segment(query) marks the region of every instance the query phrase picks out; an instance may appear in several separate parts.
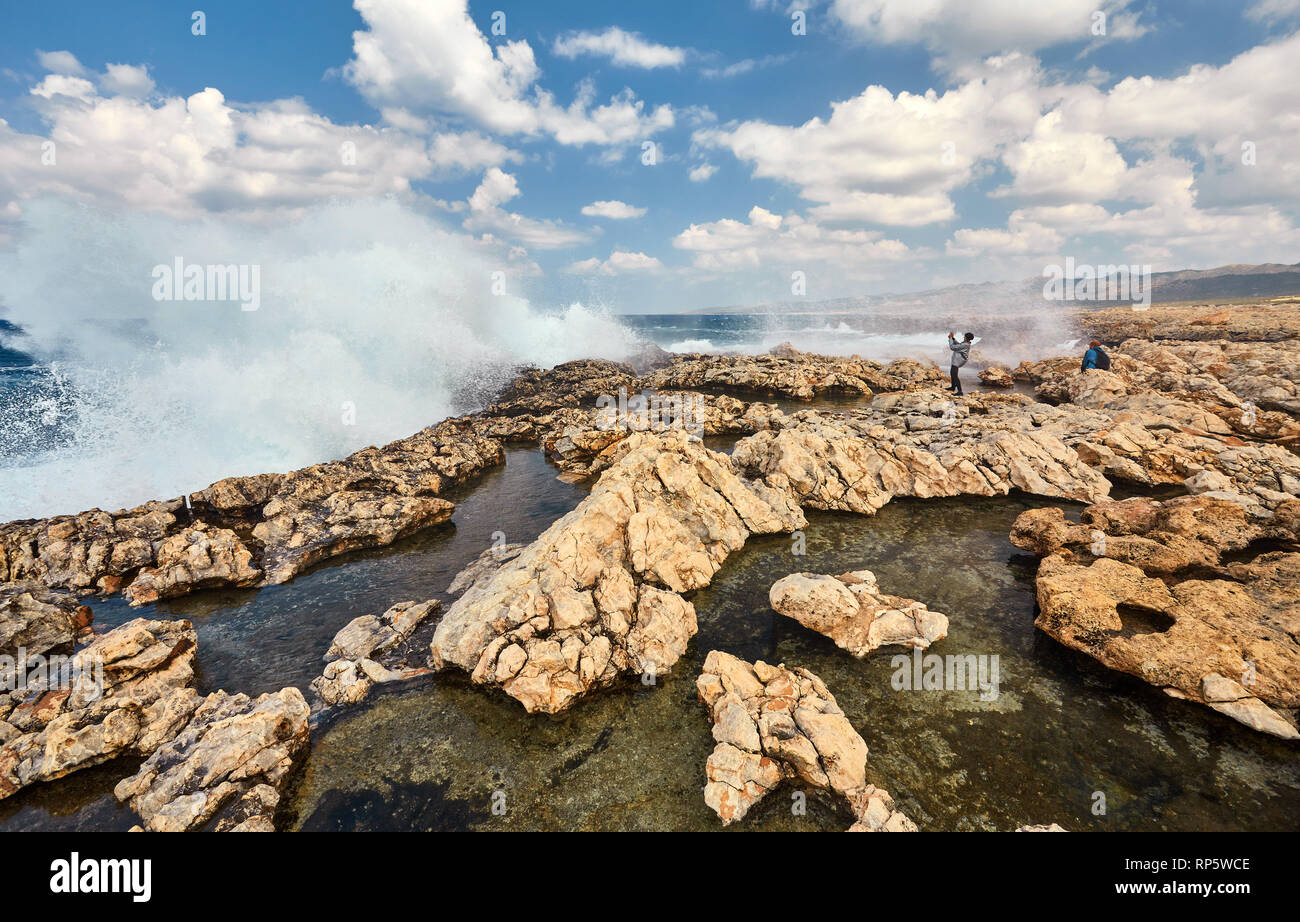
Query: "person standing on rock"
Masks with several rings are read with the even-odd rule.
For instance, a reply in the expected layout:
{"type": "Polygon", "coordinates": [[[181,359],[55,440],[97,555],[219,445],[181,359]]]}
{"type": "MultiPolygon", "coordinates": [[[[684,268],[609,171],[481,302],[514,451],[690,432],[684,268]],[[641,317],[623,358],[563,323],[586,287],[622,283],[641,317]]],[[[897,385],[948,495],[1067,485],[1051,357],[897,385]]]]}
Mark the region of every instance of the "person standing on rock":
{"type": "Polygon", "coordinates": [[[962,341],[955,340],[955,333],[950,331],[948,338],[948,344],[952,354],[951,363],[951,385],[948,390],[959,396],[964,395],[959,377],[959,368],[965,365],[969,358],[971,344],[974,338],[974,334],[970,332],[965,333],[962,341]]]}

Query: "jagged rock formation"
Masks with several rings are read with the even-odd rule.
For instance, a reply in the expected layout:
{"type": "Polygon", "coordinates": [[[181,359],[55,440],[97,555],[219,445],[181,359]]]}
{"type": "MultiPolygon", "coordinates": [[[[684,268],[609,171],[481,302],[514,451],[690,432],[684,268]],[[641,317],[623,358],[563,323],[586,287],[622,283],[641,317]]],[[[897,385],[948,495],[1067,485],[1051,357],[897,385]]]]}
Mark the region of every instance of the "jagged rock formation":
{"type": "Polygon", "coordinates": [[[833,640],[841,648],[860,658],[883,646],[898,644],[923,649],[947,635],[948,619],[944,614],[928,610],[924,603],[881,593],[872,571],[860,570],[836,576],[801,573],[792,574],[775,582],[769,590],[769,602],[774,610],[833,640]]]}
{"type": "Polygon", "coordinates": [[[1036,580],[1040,613],[1034,624],[1062,643],[1088,654],[1110,668],[1132,674],[1176,697],[1203,703],[1259,731],[1290,739],[1300,738],[1296,721],[1300,710],[1300,558],[1300,552],[1267,552],[1248,564],[1228,562],[1224,556],[1263,541],[1280,541],[1297,548],[1300,501],[1288,500],[1273,512],[1248,510],[1240,503],[1203,494],[1160,502],[1141,498],[1098,504],[1083,511],[1080,525],[1070,524],[1059,509],[1032,510],[1019,516],[1012,530],[1011,543],[1044,557],[1036,580]]]}
{"type": "Polygon", "coordinates": [[[542,429],[541,444],[549,457],[575,480],[596,475],[607,466],[615,446],[634,431],[661,432],[679,430],[695,435],[748,434],[780,425],[786,416],[774,405],[759,402],[749,403],[729,396],[681,392],[660,392],[653,395],[649,404],[651,410],[643,413],[632,409],[623,414],[617,407],[604,407],[591,411],[569,411],[537,420],[542,429]]]}
{"type": "Polygon", "coordinates": [[[897,810],[888,794],[866,783],[867,746],[837,705],[834,697],[816,675],[804,669],[773,666],[761,661],[750,664],[722,651],[710,651],[696,685],[699,697],[709,710],[716,746],[706,763],[705,801],[727,825],[743,818],[750,808],[784,780],[791,779],[845,797],[857,820],[850,831],[916,831],[916,825],[897,810]]]}
{"type": "Polygon", "coordinates": [[[417,651],[427,649],[427,645],[417,645],[412,640],[418,628],[435,614],[442,604],[437,599],[420,603],[406,601],[393,606],[380,616],[366,615],[355,619],[338,632],[324,658],[327,664],[322,675],[312,681],[311,688],[319,694],[325,705],[355,704],[364,698],[374,685],[409,679],[431,672],[428,668],[413,661],[417,651]]]}
{"type": "MultiPolygon", "coordinates": [[[[88,634],[92,618],[91,610],[70,594],[50,590],[38,584],[23,582],[0,586],[0,655],[15,657],[24,649],[29,657],[70,651],[78,640],[88,634]]],[[[13,688],[14,684],[2,684],[0,694],[13,688]]],[[[0,675],[0,681],[7,681],[6,676],[0,675]]]]}
{"type": "Polygon", "coordinates": [[[290,687],[252,699],[243,694],[213,693],[198,703],[185,729],[154,751],[133,776],[117,783],[115,797],[130,804],[141,816],[144,828],[150,831],[184,831],[197,829],[215,820],[215,831],[273,831],[272,819],[279,800],[279,789],[308,741],[308,706],[300,690],[290,687]]]}
{"type": "Polygon", "coordinates": [[[65,673],[43,674],[23,687],[0,695],[0,800],[29,785],[54,779],[127,753],[147,755],[176,733],[185,724],[201,699],[192,688],[195,634],[190,622],[136,619],[98,637],[73,655],[65,673]]]}
{"type": "Polygon", "coordinates": [[[531,711],[559,712],[590,690],[608,685],[621,673],[665,672],[679,659],[696,630],[694,608],[679,594],[707,585],[728,555],[743,545],[749,534],[791,531],[806,524],[801,512],[788,495],[738,478],[726,456],[711,452],[679,431],[660,434],[636,433],[619,443],[616,457],[594,487],[590,496],[491,576],[474,584],[449,608],[434,634],[430,661],[435,668],[460,667],[477,683],[497,685],[531,711]]]}
{"type": "Polygon", "coordinates": [[[731,459],[745,475],[760,479],[773,489],[793,493],[801,504],[814,508],[872,514],[896,496],[1004,495],[1017,488],[1031,493],[1087,501],[1106,496],[1111,485],[1044,425],[1031,401],[989,395],[959,405],[941,394],[923,391],[878,397],[869,408],[838,415],[805,410],[792,416],[783,429],[760,432],[736,444],[731,459]]]}
{"type": "Polygon", "coordinates": [[[642,383],[655,389],[722,389],[753,393],[780,394],[797,399],[808,399],[827,393],[870,394],[941,383],[942,375],[936,366],[909,359],[896,360],[885,365],[857,357],[843,358],[801,353],[785,345],[779,353],[758,356],[683,354],[670,365],[647,376],[642,383]]]}
{"type": "Polygon", "coordinates": [[[497,430],[495,422],[467,417],[452,419],[381,448],[365,448],[346,458],[288,473],[229,478],[188,496],[109,513],[101,510],[0,525],[0,582],[30,581],[82,594],[123,592],[135,606],[213,586],[283,583],[317,561],[358,548],[381,546],[449,518],[453,505],[437,496],[447,487],[502,462],[505,454],[500,441],[483,433],[497,430]]]}
{"type": "Polygon", "coordinates": [[[1055,823],[1049,824],[1027,825],[1015,829],[1015,832],[1067,832],[1067,830],[1055,823]]]}

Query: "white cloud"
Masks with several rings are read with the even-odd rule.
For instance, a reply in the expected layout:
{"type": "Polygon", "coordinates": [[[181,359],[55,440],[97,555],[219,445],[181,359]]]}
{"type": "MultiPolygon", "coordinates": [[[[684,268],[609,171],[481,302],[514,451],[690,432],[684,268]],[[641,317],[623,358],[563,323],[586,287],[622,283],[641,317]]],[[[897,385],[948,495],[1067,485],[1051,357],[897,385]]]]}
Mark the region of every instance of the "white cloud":
{"type": "Polygon", "coordinates": [[[575,262],[565,267],[562,271],[568,274],[584,276],[612,276],[636,273],[658,272],[665,268],[659,259],[641,252],[614,250],[608,259],[603,261],[595,257],[575,262]]]}
{"type": "Polygon", "coordinates": [[[149,75],[147,67],[116,63],[107,65],[105,72],[99,79],[99,88],[110,95],[118,95],[138,97],[146,96],[154,90],[155,84],[149,75]]]}
{"type": "Polygon", "coordinates": [[[643,207],[636,207],[617,200],[611,201],[597,201],[583,207],[580,213],[592,217],[599,217],[614,220],[623,220],[642,217],[647,213],[647,209],[643,207]]]}
{"type": "MultiPolygon", "coordinates": [[[[145,100],[127,95],[102,95],[84,78],[49,75],[31,91],[47,129],[46,136],[22,134],[0,119],[0,202],[49,195],[188,217],[211,212],[230,212],[255,218],[276,210],[296,211],[329,199],[409,193],[411,181],[427,176],[432,167],[424,141],[396,130],[335,124],[297,100],[282,100],[256,106],[232,106],[217,89],[209,88],[190,96],[145,100]],[[42,162],[43,142],[53,141],[54,164],[42,162]]],[[[141,83],[127,78],[126,89],[139,90],[141,83]]]]}
{"type": "Polygon", "coordinates": [[[789,54],[780,54],[778,55],[769,55],[759,58],[752,58],[744,59],[723,67],[705,68],[701,70],[701,75],[710,79],[728,79],[779,64],[784,63],[793,56],[789,54]]]}
{"type": "Polygon", "coordinates": [[[690,181],[695,182],[703,182],[708,180],[716,173],[718,168],[713,164],[706,162],[702,162],[690,170],[688,174],[690,181]]]}
{"type": "Polygon", "coordinates": [[[38,51],[37,56],[39,63],[45,70],[58,74],[77,76],[85,74],[85,69],[71,52],[64,50],[50,52],[38,51]]]}
{"type": "Polygon", "coordinates": [[[540,75],[531,46],[523,39],[491,45],[469,16],[466,0],[353,0],[368,28],[353,33],[353,57],[342,69],[346,78],[376,107],[435,113],[461,119],[501,135],[548,133],[563,145],[613,145],[647,137],[674,124],[672,108],[664,104],[650,110],[627,89],[594,109],[595,93],[590,83],[582,85],[575,101],[566,108],[557,104],[550,93],[535,85],[540,75]]]}
{"type": "Polygon", "coordinates": [[[966,0],[833,0],[829,13],[852,34],[866,41],[882,44],[923,44],[941,57],[960,64],[993,53],[1004,53],[1014,50],[1030,51],[1064,42],[1092,42],[1134,38],[1146,32],[1137,15],[1128,9],[1135,0],[983,0],[977,3],[966,0]],[[1094,11],[1106,14],[1105,36],[1093,35],[1094,11]]]}
{"type": "Polygon", "coordinates": [[[951,218],[955,212],[947,193],[971,181],[977,162],[994,154],[1000,146],[1022,136],[1039,119],[1043,98],[1036,62],[1020,55],[991,60],[977,77],[941,95],[932,90],[920,95],[904,91],[895,95],[883,86],[870,86],[854,98],[832,103],[830,119],[815,118],[793,127],[757,121],[697,131],[692,138],[699,147],[728,149],[738,158],[753,164],[753,176],[794,184],[804,198],[820,204],[823,218],[835,220],[849,219],[912,227],[951,218]]]}
{"type": "Polygon", "coordinates": [[[1300,16],[1300,0],[1257,0],[1247,9],[1246,15],[1250,18],[1272,23],[1300,16]]]}
{"type": "Polygon", "coordinates": [[[1025,200],[1068,202],[1093,201],[1123,196],[1128,168],[1114,141],[1097,132],[1072,130],[1064,126],[1061,111],[1055,110],[1041,117],[1028,138],[1009,146],[1002,158],[1015,177],[1009,187],[995,191],[995,195],[1014,195],[1025,200]]]}
{"type": "Polygon", "coordinates": [[[829,229],[794,214],[778,215],[756,205],[748,214],[748,223],[727,219],[701,224],[693,224],[674,238],[672,246],[693,253],[694,268],[710,271],[731,272],[776,266],[796,268],[813,264],[830,264],[851,275],[868,278],[876,276],[876,269],[885,264],[895,263],[914,255],[902,242],[886,239],[876,231],[829,229]]]}
{"type": "Polygon", "coordinates": [[[429,154],[434,167],[441,172],[452,173],[471,173],[508,163],[521,163],[524,159],[522,154],[476,132],[457,133],[445,132],[434,135],[430,144],[429,154]]]}
{"type": "Polygon", "coordinates": [[[636,33],[630,33],[616,27],[611,27],[601,32],[582,31],[570,33],[556,40],[552,49],[556,55],[571,59],[584,55],[606,57],[619,66],[653,69],[665,67],[676,68],[681,66],[686,58],[686,49],[649,42],[636,33]]]}
{"type": "Polygon", "coordinates": [[[484,178],[468,200],[469,214],[463,222],[464,228],[472,233],[505,238],[536,249],[561,249],[588,242],[591,238],[587,233],[568,227],[557,221],[534,219],[506,211],[499,206],[521,195],[516,177],[493,167],[485,173],[484,178]]]}

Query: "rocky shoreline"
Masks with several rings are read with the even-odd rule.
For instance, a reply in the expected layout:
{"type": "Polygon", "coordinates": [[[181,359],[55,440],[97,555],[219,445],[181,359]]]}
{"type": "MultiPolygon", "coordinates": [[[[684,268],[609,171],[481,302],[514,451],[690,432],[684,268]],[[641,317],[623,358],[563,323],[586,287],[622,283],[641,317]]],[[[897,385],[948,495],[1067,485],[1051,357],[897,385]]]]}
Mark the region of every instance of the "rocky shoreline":
{"type": "MultiPolygon", "coordinates": [[[[355,620],[338,633],[312,690],[316,711],[357,703],[375,686],[453,668],[516,699],[530,712],[556,713],[627,675],[662,675],[681,658],[697,629],[691,598],[752,535],[793,533],[806,525],[803,509],[872,514],[897,497],[1003,496],[1015,491],[1087,505],[1076,524],[1064,509],[1034,510],[1016,522],[1011,541],[1040,557],[1038,628],[1058,642],[1263,733],[1295,740],[1300,709],[1300,529],[1300,459],[1291,449],[1300,434],[1299,376],[1287,342],[1245,340],[1263,321],[1223,321],[1230,336],[1166,338],[1191,323],[1155,317],[1142,322],[1144,338],[1119,343],[1111,372],[1079,372],[1075,357],[1028,362],[1004,374],[1034,387],[1037,398],[1001,392],[1002,375],[988,375],[988,389],[954,399],[940,390],[944,375],[934,366],[807,355],[783,346],[768,356],[678,356],[649,369],[592,360],[522,373],[494,404],[394,443],[286,474],[231,478],[179,498],[110,513],[99,511],[0,525],[0,654],[38,650],[105,663],[105,692],[93,702],[68,689],[33,687],[0,698],[0,796],[130,753],[146,762],[117,788],[148,829],[268,829],[286,781],[307,746],[311,707],[296,687],[259,697],[194,691],[195,638],[187,622],[140,619],[98,635],[83,599],[120,593],[135,607],[209,588],[282,584],[331,556],[387,544],[450,519],[455,507],[443,494],[503,462],[507,445],[536,444],[571,479],[593,482],[590,495],[528,545],[487,551],[451,588],[451,603],[409,601],[355,620]],[[762,397],[803,401],[829,393],[860,396],[855,406],[782,410],[762,397]],[[1174,498],[1109,499],[1114,487],[1182,492],[1174,498]],[[740,437],[729,455],[704,447],[701,436],[740,437]]],[[[728,750],[707,768],[714,809],[729,823],[785,776],[843,795],[863,829],[917,828],[855,766],[842,784],[794,755],[794,735],[763,735],[767,712],[790,708],[833,718],[836,701],[811,672],[743,662],[716,650],[698,681],[717,728],[725,718],[728,750]],[[713,696],[719,676],[759,673],[791,677],[789,690],[713,696]],[[731,715],[752,712],[757,741],[731,715]]],[[[912,600],[882,594],[868,570],[839,575],[791,574],[772,585],[772,607],[860,657],[891,643],[920,648],[942,642],[951,618],[912,600]]],[[[848,725],[827,746],[836,764],[858,764],[848,725]]],[[[819,734],[795,720],[806,744],[823,754],[819,734]]]]}

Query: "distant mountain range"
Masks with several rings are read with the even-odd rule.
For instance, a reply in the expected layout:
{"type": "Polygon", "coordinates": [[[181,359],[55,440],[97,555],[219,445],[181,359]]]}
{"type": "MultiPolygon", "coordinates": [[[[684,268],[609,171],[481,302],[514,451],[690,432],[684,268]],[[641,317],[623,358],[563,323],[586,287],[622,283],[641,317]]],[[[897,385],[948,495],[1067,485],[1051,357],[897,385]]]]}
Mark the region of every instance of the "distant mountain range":
{"type": "MultiPolygon", "coordinates": [[[[787,313],[896,315],[914,311],[934,314],[963,313],[975,307],[982,314],[1015,314],[1027,309],[1042,310],[1046,278],[1036,277],[1017,282],[995,282],[959,285],[910,293],[844,298],[820,301],[789,301],[707,308],[690,312],[696,314],[744,314],[787,313]]],[[[1218,302],[1300,295],[1300,263],[1294,264],[1229,265],[1207,270],[1183,270],[1151,274],[1152,303],[1195,301],[1218,302]]],[[[1105,302],[1072,302],[1071,306],[1081,310],[1114,306],[1115,301],[1105,302]]]]}

